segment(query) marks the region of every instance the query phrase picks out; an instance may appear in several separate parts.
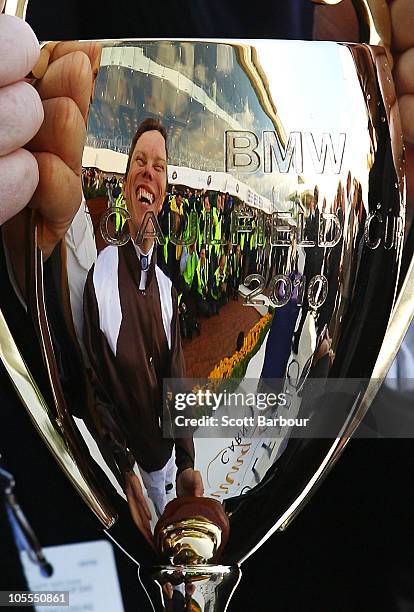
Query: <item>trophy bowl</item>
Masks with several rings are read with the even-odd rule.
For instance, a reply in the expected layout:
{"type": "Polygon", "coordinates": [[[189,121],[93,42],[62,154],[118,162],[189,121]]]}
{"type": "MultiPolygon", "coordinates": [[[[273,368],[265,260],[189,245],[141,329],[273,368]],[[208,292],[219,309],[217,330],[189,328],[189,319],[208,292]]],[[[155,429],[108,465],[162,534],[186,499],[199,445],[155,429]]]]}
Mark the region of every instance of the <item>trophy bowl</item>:
{"type": "Polygon", "coordinates": [[[329,472],[368,408],[401,338],[394,335],[387,345],[387,330],[396,300],[405,222],[405,187],[402,138],[389,63],[385,49],[364,44],[262,40],[101,40],[82,162],[83,201],[66,234],[47,255],[42,251],[43,221],[37,214],[25,214],[27,301],[37,345],[25,342],[18,325],[13,241],[18,234],[12,220],[2,241],[1,256],[11,284],[1,299],[1,358],[34,424],[73,485],[98,518],[106,534],[140,566],[141,580],[155,580],[159,597],[152,605],[161,610],[225,610],[240,578],[240,565],[273,533],[285,529],[329,472]]]}

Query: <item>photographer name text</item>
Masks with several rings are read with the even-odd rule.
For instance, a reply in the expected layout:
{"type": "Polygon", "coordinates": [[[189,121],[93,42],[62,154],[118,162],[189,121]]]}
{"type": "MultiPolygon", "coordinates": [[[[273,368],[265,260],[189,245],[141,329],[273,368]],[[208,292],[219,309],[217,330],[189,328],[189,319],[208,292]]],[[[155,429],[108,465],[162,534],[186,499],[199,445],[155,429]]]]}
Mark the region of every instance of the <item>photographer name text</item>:
{"type": "Polygon", "coordinates": [[[253,427],[260,427],[264,428],[273,427],[307,427],[311,418],[289,418],[281,416],[273,417],[268,417],[261,415],[238,417],[230,417],[229,415],[213,416],[204,415],[199,417],[187,417],[183,415],[179,415],[175,417],[174,422],[176,427],[195,427],[199,428],[222,427],[242,427],[246,428],[253,427]]]}

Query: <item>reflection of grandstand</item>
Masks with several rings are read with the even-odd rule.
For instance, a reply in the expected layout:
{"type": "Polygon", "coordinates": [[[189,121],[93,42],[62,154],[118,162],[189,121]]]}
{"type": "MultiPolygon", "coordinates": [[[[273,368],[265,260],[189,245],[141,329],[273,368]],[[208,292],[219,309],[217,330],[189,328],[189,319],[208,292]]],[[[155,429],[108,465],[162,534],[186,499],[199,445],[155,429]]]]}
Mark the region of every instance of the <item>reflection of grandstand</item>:
{"type": "MultiPolygon", "coordinates": [[[[101,66],[95,86],[95,95],[89,118],[87,145],[94,148],[107,148],[120,153],[127,153],[132,136],[142,119],[149,116],[159,117],[166,127],[168,135],[170,163],[175,166],[192,168],[208,172],[224,170],[224,135],[227,130],[251,130],[259,134],[264,130],[275,130],[280,140],[284,143],[284,132],[279,120],[266,77],[261,69],[256,50],[244,44],[181,42],[149,42],[139,45],[121,45],[103,48],[101,66]]],[[[243,175],[242,180],[263,197],[272,198],[272,191],[276,178],[263,175],[259,172],[253,176],[243,175]]]]}
{"type": "Polygon", "coordinates": [[[128,155],[129,151],[130,145],[124,145],[118,143],[118,140],[121,141],[121,139],[116,139],[112,140],[107,138],[100,138],[92,136],[88,136],[88,146],[95,149],[106,149],[127,155],[128,155]]]}
{"type": "MultiPolygon", "coordinates": [[[[228,193],[246,203],[253,208],[257,208],[267,213],[273,212],[272,204],[269,199],[260,195],[245,183],[234,178],[231,174],[222,172],[212,172],[197,170],[192,167],[173,165],[169,165],[168,172],[168,181],[170,185],[184,185],[199,190],[212,190],[224,193],[228,193]]],[[[127,161],[127,153],[100,147],[86,146],[84,151],[83,158],[83,166],[97,168],[109,174],[123,174],[125,170],[127,161]]]]}

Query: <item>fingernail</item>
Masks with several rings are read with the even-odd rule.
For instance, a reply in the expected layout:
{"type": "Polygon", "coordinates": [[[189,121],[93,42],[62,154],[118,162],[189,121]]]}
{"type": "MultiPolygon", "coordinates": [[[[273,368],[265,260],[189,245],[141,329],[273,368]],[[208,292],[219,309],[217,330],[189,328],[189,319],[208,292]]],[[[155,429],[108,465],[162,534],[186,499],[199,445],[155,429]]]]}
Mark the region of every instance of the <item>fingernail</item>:
{"type": "Polygon", "coordinates": [[[40,56],[38,61],[26,78],[30,80],[33,79],[39,79],[43,78],[44,74],[45,74],[49,64],[50,58],[50,53],[47,48],[42,48],[40,52],[40,56]]]}

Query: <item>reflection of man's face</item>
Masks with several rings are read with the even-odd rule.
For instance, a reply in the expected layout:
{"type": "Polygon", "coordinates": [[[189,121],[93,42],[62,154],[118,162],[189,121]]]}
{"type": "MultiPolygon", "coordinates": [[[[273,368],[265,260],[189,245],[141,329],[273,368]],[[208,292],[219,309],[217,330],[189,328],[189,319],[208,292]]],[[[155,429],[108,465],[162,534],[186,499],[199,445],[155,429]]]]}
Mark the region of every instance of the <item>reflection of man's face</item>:
{"type": "Polygon", "coordinates": [[[156,216],[160,211],[165,197],[167,165],[165,141],[161,133],[155,129],[146,132],[139,137],[134,149],[124,191],[128,209],[131,216],[131,221],[133,232],[137,233],[142,224],[145,213],[151,210],[156,216]]]}

